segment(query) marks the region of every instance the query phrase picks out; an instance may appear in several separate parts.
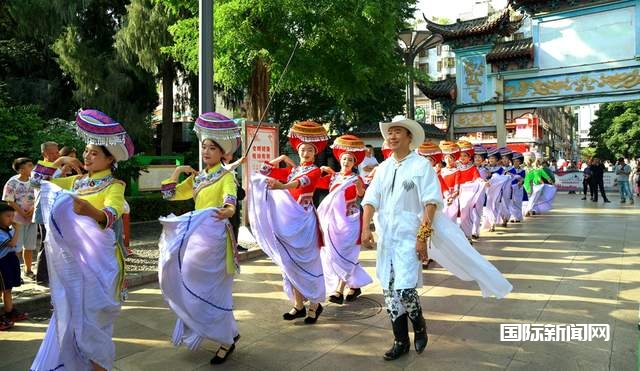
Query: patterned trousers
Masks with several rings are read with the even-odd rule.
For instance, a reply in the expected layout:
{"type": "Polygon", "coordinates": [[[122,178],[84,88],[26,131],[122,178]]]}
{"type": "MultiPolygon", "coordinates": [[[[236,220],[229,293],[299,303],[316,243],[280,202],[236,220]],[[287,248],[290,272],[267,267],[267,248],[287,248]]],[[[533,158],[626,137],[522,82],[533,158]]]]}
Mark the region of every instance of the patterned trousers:
{"type": "Polygon", "coordinates": [[[393,287],[395,274],[392,265],[390,276],[389,286],[387,289],[383,289],[383,295],[385,300],[386,310],[392,321],[394,321],[399,317],[406,312],[412,321],[416,320],[422,316],[422,310],[418,293],[415,288],[394,290],[393,287]]]}

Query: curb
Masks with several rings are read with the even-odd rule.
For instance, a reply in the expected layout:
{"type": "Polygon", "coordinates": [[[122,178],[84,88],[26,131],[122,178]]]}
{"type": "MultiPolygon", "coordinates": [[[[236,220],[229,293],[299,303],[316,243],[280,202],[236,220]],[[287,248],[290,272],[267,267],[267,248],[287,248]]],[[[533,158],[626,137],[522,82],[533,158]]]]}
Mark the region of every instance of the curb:
{"type": "MultiPolygon", "coordinates": [[[[16,298],[14,301],[14,305],[22,311],[29,313],[39,312],[51,306],[50,293],[42,293],[26,298],[16,298]]],[[[133,272],[127,274],[126,279],[128,283],[128,289],[130,289],[152,283],[158,283],[158,271],[149,271],[147,272],[133,272]]],[[[238,254],[238,260],[241,262],[264,257],[267,255],[260,249],[253,249],[238,254]]]]}

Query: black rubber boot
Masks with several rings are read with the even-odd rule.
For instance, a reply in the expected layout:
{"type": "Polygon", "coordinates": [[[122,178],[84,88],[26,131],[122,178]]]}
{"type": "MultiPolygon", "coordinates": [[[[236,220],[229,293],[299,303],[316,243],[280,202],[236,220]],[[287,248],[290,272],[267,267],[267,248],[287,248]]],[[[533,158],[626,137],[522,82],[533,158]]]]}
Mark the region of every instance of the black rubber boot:
{"type": "Polygon", "coordinates": [[[411,320],[414,331],[414,347],[417,353],[420,354],[423,352],[427,345],[428,341],[428,337],[427,333],[426,322],[421,312],[419,316],[416,320],[411,320]]]}
{"type": "Polygon", "coordinates": [[[405,354],[409,352],[410,348],[410,343],[408,331],[408,315],[405,313],[392,322],[392,325],[394,337],[394,344],[384,355],[384,360],[394,360],[405,354]]]}

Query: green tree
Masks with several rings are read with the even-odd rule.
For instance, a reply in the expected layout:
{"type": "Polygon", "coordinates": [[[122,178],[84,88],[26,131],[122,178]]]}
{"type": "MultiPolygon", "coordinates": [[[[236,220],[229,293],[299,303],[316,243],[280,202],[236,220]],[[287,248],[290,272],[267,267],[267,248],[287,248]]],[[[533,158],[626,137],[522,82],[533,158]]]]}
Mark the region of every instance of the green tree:
{"type": "Polygon", "coordinates": [[[626,102],[605,103],[601,105],[599,109],[595,114],[599,117],[591,123],[589,135],[595,149],[595,155],[600,158],[611,159],[618,156],[635,156],[640,154],[640,106],[639,108],[640,101],[630,101],[626,102]]]}
{"type": "Polygon", "coordinates": [[[168,30],[168,26],[175,21],[171,13],[163,4],[150,0],[134,0],[126,7],[127,13],[124,19],[124,25],[116,34],[116,49],[118,53],[126,62],[136,64],[162,81],[162,117],[160,149],[162,154],[172,153],[173,131],[173,118],[174,98],[173,85],[176,75],[177,66],[172,57],[161,52],[161,48],[172,44],[172,37],[168,30]]]}
{"type": "MultiPolygon", "coordinates": [[[[411,16],[416,1],[338,0],[321,0],[312,2],[297,0],[229,0],[216,2],[214,40],[216,82],[229,89],[245,87],[249,98],[248,119],[256,120],[264,114],[269,93],[275,93],[274,81],[278,81],[294,48],[297,50],[279,89],[283,92],[305,96],[307,88],[319,92],[322,96],[334,99],[341,108],[345,108],[349,100],[371,97],[380,87],[394,82],[403,71],[402,61],[397,52],[397,32],[411,16]]],[[[174,45],[165,49],[188,69],[195,71],[197,64],[197,2],[193,0],[160,0],[175,11],[190,11],[195,17],[180,20],[169,28],[174,38],[174,45]]]]}
{"type": "Polygon", "coordinates": [[[74,97],[75,103],[84,108],[94,108],[102,110],[122,123],[135,141],[137,151],[149,150],[152,142],[150,123],[150,114],[157,104],[158,98],[153,75],[139,67],[125,62],[116,52],[114,45],[114,36],[123,23],[123,17],[126,12],[127,0],[76,0],[76,15],[65,28],[62,34],[53,45],[53,50],[57,53],[60,66],[73,80],[76,86],[74,97]]]}

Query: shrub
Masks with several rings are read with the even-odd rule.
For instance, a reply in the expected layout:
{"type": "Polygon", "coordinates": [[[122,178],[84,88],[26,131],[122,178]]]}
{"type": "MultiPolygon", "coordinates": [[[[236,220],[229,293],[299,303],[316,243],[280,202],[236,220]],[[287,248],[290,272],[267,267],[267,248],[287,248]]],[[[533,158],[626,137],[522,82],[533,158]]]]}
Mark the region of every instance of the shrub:
{"type": "Polygon", "coordinates": [[[131,213],[130,214],[131,221],[142,221],[157,220],[159,217],[168,215],[172,213],[176,215],[180,215],[189,211],[194,210],[194,199],[182,201],[170,201],[164,200],[159,192],[149,192],[136,196],[132,196],[126,198],[130,206],[131,213]]]}

